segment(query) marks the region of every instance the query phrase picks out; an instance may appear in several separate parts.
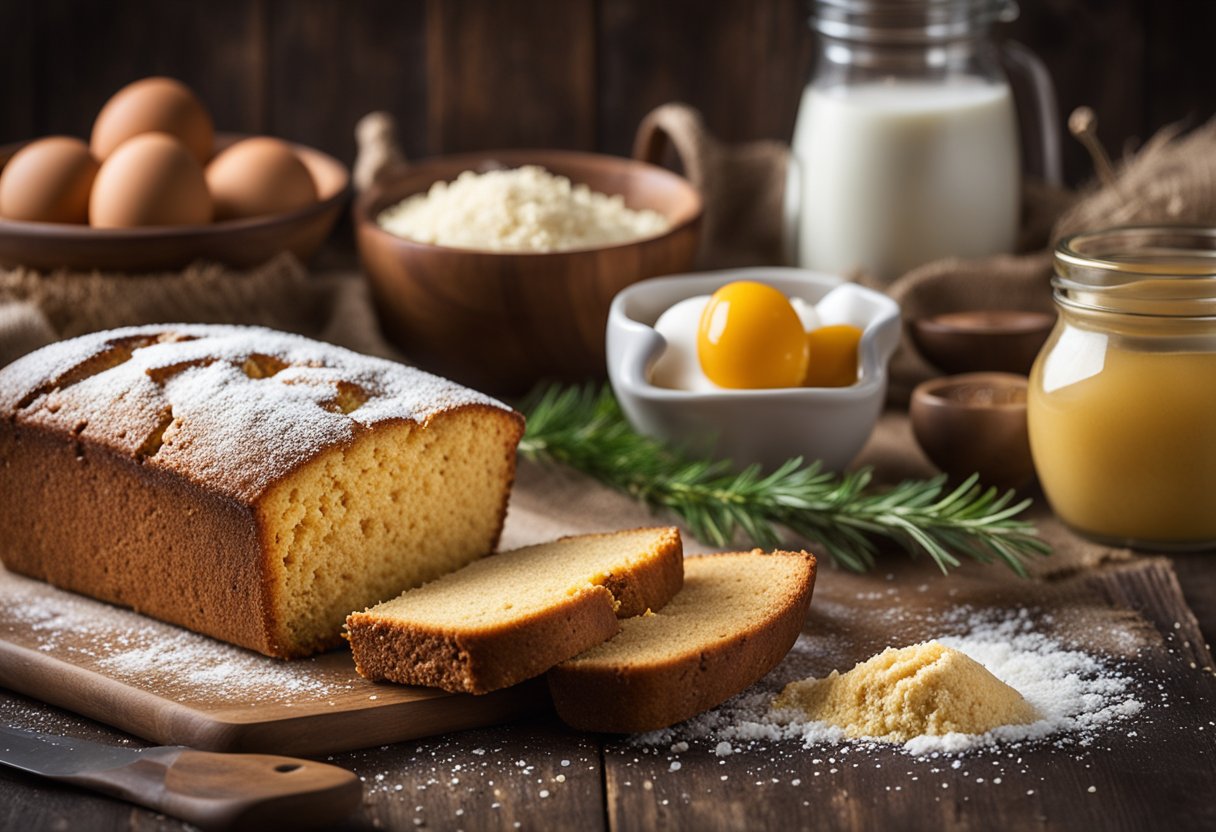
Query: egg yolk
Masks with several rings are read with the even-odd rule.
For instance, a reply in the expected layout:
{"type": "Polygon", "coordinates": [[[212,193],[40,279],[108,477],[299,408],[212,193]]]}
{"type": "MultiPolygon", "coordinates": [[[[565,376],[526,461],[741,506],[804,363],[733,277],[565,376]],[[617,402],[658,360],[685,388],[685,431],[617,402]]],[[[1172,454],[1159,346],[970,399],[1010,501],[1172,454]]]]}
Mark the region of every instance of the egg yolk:
{"type": "Polygon", "coordinates": [[[722,287],[711,297],[700,318],[697,340],[697,354],[702,371],[711,382],[723,388],[748,389],[790,387],[802,385],[807,372],[809,346],[807,335],[797,314],[785,296],[777,289],[753,281],[738,281],[722,287]]]}
{"type": "Polygon", "coordinates": [[[843,324],[820,327],[807,334],[810,358],[803,384],[810,387],[846,387],[856,383],[858,376],[858,348],[863,330],[855,326],[843,324]]]}

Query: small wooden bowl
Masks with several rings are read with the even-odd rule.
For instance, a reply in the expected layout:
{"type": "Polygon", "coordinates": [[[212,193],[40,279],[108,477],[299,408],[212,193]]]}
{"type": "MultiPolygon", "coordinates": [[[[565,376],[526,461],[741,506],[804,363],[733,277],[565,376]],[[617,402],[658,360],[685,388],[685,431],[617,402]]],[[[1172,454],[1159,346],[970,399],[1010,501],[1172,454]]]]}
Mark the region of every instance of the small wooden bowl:
{"type": "Polygon", "coordinates": [[[474,387],[501,394],[521,393],[543,378],[574,380],[605,376],[605,331],[611,299],[623,288],[644,278],[690,270],[697,248],[702,202],[698,191],[684,179],[664,169],[631,159],[577,152],[517,150],[446,156],[418,162],[400,175],[365,191],[356,201],[354,212],[359,253],[370,280],[384,334],[420,366],[474,387]],[[433,245],[403,239],[381,228],[375,220],[382,210],[441,181],[452,181],[463,171],[536,164],[599,192],[622,195],[628,208],[656,210],[670,219],[671,227],[662,235],[602,248],[543,253],[494,252],[433,245]]]}
{"type": "Polygon", "coordinates": [[[1039,351],[1045,342],[1055,322],[1055,314],[1016,310],[975,310],[971,311],[945,313],[915,320],[911,326],[912,340],[927,360],[948,373],[991,371],[1028,374],[1039,351]]]}
{"type": "MultiPolygon", "coordinates": [[[[0,266],[11,267],[23,266],[46,271],[58,269],[139,272],[180,269],[201,258],[237,267],[254,267],[287,250],[304,260],[315,252],[331,231],[349,194],[349,171],[341,162],[318,150],[295,144],[291,145],[313,176],[321,199],[315,204],[290,213],[190,226],[170,226],[129,229],[99,229],[84,225],[28,222],[0,219],[0,266]]],[[[222,132],[215,137],[217,152],[247,136],[222,132]]],[[[1,169],[25,142],[0,148],[1,169]]]]}
{"type": "Polygon", "coordinates": [[[937,467],[952,477],[961,479],[976,473],[983,485],[1014,489],[1028,483],[1034,474],[1027,429],[1026,376],[1007,373],[987,372],[943,377],[924,382],[913,390],[910,412],[914,435],[925,454],[937,467]]]}

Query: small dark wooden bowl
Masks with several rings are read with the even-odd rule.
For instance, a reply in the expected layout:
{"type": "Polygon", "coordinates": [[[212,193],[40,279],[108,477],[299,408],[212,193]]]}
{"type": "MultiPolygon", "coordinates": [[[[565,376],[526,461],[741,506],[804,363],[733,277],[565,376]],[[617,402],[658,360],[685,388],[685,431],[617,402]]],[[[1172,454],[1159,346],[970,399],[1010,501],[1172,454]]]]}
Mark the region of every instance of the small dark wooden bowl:
{"type": "Polygon", "coordinates": [[[479,389],[502,394],[521,393],[543,378],[574,380],[605,376],[605,331],[611,299],[623,288],[644,278],[690,270],[696,253],[702,202],[698,191],[684,179],[664,169],[629,159],[580,152],[517,150],[446,156],[417,162],[399,176],[369,189],[356,200],[354,212],[359,253],[370,280],[384,334],[420,366],[479,389]],[[536,164],[602,193],[622,195],[628,208],[657,210],[671,220],[671,228],[661,235],[603,248],[544,253],[491,252],[425,244],[400,238],[380,228],[374,220],[383,209],[442,180],[454,180],[462,171],[536,164]]]}
{"type": "MultiPolygon", "coordinates": [[[[46,271],[58,269],[136,272],[180,269],[199,259],[240,267],[256,266],[286,250],[305,260],[314,253],[331,231],[349,194],[349,171],[341,162],[318,150],[295,144],[291,145],[315,178],[320,198],[316,204],[289,213],[191,226],[169,226],[128,229],[98,229],[85,225],[26,222],[0,219],[0,266],[23,266],[46,271]]],[[[220,150],[247,136],[238,134],[217,134],[216,149],[220,150]]],[[[0,147],[0,170],[24,143],[0,147]]]]}
{"type": "Polygon", "coordinates": [[[1055,314],[1015,310],[976,310],[940,314],[913,321],[911,327],[912,340],[925,358],[944,371],[950,373],[991,371],[1028,374],[1039,351],[1045,342],[1055,322],[1055,314]]]}
{"type": "Polygon", "coordinates": [[[925,454],[938,468],[955,478],[963,478],[977,472],[983,485],[1001,488],[1014,488],[1027,484],[1034,474],[1027,429],[1026,376],[1009,373],[985,372],[935,378],[918,385],[913,392],[910,413],[914,435],[925,454]]]}

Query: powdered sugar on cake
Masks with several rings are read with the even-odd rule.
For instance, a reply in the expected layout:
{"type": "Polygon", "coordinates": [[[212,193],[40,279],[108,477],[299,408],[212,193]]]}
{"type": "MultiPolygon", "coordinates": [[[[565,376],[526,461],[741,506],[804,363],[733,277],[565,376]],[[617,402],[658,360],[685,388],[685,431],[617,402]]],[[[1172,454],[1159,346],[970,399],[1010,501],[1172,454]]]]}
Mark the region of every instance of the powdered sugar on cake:
{"type": "Polygon", "coordinates": [[[327,448],[349,442],[359,429],[396,419],[422,424],[437,413],[473,405],[509,409],[500,402],[423,371],[265,328],[210,325],[166,325],[120,329],[56,343],[0,370],[0,416],[55,430],[63,429],[85,440],[143,460],[147,466],[171,470],[242,500],[253,500],[270,484],[327,448]]]}
{"type": "Polygon", "coordinates": [[[0,570],[0,629],[12,629],[9,637],[35,650],[80,665],[93,665],[101,674],[179,701],[232,702],[242,704],[294,704],[327,699],[355,687],[353,667],[345,678],[324,671],[312,660],[283,663],[137,614],[70,593],[0,570]]]}

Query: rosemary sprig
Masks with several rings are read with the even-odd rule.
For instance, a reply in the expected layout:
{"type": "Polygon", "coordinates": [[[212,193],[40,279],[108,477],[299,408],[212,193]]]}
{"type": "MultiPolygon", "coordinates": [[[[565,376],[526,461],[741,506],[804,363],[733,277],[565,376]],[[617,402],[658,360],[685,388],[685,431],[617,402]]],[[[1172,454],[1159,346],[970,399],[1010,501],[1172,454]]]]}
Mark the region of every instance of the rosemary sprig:
{"type": "Polygon", "coordinates": [[[528,459],[567,464],[656,508],[668,509],[681,518],[698,538],[714,546],[729,546],[740,532],[755,545],[768,548],[779,545],[781,526],[822,545],[828,555],[850,569],[863,572],[874,565],[878,538],[891,540],[913,555],[926,552],[944,572],[960,563],[960,555],[984,562],[1000,561],[1024,577],[1024,561],[1050,552],[1050,547],[1037,537],[1033,525],[1016,517],[1031,504],[1029,499],[1014,503],[1014,492],[981,487],[974,476],[949,492],[944,477],[904,482],[885,490],[872,490],[870,469],[838,475],[795,457],[767,475],[755,466],[736,473],[727,461],[698,461],[632,431],[609,388],[553,386],[533,396],[526,407],[527,430],[518,450],[528,459]]]}

